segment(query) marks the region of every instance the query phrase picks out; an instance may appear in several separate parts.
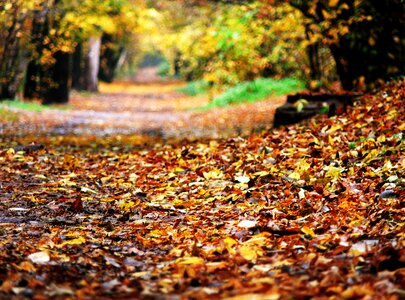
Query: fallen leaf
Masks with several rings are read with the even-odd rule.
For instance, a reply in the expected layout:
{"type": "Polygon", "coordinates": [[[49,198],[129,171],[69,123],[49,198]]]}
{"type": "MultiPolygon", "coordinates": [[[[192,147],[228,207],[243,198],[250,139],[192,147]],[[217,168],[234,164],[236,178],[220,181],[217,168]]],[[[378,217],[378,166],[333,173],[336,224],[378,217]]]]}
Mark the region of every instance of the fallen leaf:
{"type": "Polygon", "coordinates": [[[41,252],[36,252],[29,255],[26,257],[34,263],[39,264],[45,264],[49,262],[50,261],[50,257],[48,253],[43,251],[39,251],[41,252]]]}

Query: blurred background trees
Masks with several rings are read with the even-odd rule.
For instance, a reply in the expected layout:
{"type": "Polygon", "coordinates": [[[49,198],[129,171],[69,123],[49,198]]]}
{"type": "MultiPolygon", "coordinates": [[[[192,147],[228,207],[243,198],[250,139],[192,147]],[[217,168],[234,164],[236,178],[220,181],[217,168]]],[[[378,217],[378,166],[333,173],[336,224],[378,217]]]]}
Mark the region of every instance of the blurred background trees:
{"type": "Polygon", "coordinates": [[[3,0],[0,4],[0,58],[0,99],[15,98],[17,93],[20,88],[25,98],[39,98],[46,104],[67,102],[71,87],[81,90],[97,91],[98,76],[111,81],[119,60],[126,45],[133,41],[130,37],[136,34],[137,20],[137,10],[141,8],[133,0],[3,0]]]}
{"type": "Polygon", "coordinates": [[[204,80],[210,87],[219,89],[263,77],[281,78],[294,77],[305,81],[310,89],[330,89],[337,81],[347,90],[372,88],[386,80],[405,74],[405,38],[404,2],[400,0],[367,1],[363,0],[291,0],[287,1],[267,0],[245,1],[171,0],[0,0],[0,99],[15,98],[18,93],[27,98],[41,99],[45,103],[64,103],[68,101],[70,88],[97,92],[99,79],[110,83],[119,75],[131,75],[139,62],[145,57],[157,57],[162,63],[160,73],[188,80],[204,80]]]}
{"type": "Polygon", "coordinates": [[[405,74],[405,2],[401,0],[386,0],[372,1],[356,0],[352,1],[344,0],[313,0],[309,1],[297,0],[290,0],[289,3],[303,13],[308,34],[309,45],[320,44],[327,45],[332,53],[341,84],[344,89],[363,89],[367,87],[373,87],[377,84],[396,76],[405,74]]]}

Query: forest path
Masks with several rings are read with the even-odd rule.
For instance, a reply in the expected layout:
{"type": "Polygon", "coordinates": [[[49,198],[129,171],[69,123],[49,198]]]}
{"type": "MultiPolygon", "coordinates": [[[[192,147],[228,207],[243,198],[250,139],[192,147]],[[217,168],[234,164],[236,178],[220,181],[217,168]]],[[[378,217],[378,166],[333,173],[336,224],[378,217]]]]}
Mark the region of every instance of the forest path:
{"type": "Polygon", "coordinates": [[[162,81],[136,82],[136,81],[100,85],[100,92],[95,94],[73,92],[67,110],[54,109],[50,110],[22,112],[18,123],[11,126],[3,126],[3,131],[19,135],[31,134],[36,135],[94,135],[98,136],[113,135],[128,135],[135,134],[167,139],[178,138],[216,138],[247,134],[255,130],[271,127],[274,115],[275,109],[284,102],[284,97],[275,97],[261,102],[208,110],[193,110],[193,108],[207,104],[209,100],[207,96],[192,97],[176,92],[176,88],[185,83],[174,81],[162,81]]]}

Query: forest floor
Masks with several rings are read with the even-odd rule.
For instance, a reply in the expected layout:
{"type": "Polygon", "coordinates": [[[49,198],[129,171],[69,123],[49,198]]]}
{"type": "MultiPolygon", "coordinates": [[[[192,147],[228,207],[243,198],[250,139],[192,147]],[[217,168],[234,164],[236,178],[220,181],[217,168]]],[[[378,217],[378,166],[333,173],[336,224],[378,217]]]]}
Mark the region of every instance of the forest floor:
{"type": "Polygon", "coordinates": [[[404,207],[405,129],[405,81],[389,84],[380,90],[362,97],[344,114],[330,118],[320,116],[296,125],[269,130],[276,102],[270,101],[210,111],[189,111],[197,103],[171,91],[174,83],[129,85],[124,83],[102,88],[99,95],[74,94],[70,111],[11,112],[0,117],[0,299],[309,299],[402,299],[405,295],[404,207]]]}
{"type": "Polygon", "coordinates": [[[42,135],[93,135],[97,136],[118,135],[136,135],[143,138],[184,139],[229,137],[242,134],[247,135],[253,131],[271,128],[275,110],[279,106],[285,102],[285,97],[273,97],[257,103],[240,105],[235,107],[219,108],[208,110],[198,110],[194,108],[206,105],[209,101],[207,96],[189,97],[174,90],[185,83],[173,81],[158,81],[156,82],[125,82],[109,84],[101,84],[99,93],[95,94],[81,93],[73,93],[67,108],[62,107],[50,110],[36,111],[18,111],[18,122],[14,123],[4,124],[2,129],[4,134],[10,132],[14,135],[26,135],[31,133],[35,136],[42,135]]]}

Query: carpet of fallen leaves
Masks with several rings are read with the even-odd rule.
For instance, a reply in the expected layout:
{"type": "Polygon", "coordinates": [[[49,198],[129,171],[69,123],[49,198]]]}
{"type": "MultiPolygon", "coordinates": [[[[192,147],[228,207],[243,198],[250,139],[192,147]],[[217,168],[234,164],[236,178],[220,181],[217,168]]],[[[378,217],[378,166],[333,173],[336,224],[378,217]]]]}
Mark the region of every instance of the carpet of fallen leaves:
{"type": "Polygon", "coordinates": [[[29,145],[31,136],[4,134],[0,140],[0,298],[65,299],[217,299],[400,299],[405,297],[404,204],[404,181],[405,81],[390,84],[380,91],[363,96],[347,113],[332,118],[318,117],[294,126],[234,138],[167,141],[158,140],[143,147],[140,139],[133,136],[96,136],[54,135],[38,137],[35,145],[29,145]]]}

